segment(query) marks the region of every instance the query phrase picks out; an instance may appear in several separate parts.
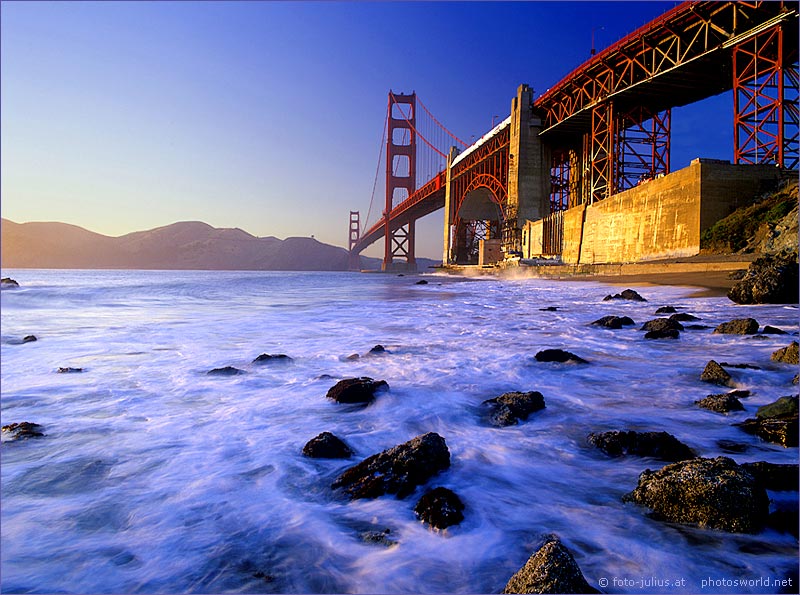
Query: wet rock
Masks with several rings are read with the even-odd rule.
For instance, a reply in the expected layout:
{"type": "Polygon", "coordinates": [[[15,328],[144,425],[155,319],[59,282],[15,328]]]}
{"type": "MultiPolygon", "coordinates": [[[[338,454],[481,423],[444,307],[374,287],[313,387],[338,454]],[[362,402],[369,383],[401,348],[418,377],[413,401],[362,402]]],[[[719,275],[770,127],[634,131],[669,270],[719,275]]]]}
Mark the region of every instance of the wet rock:
{"type": "Polygon", "coordinates": [[[759,324],[754,318],[746,318],[744,319],[735,319],[717,326],[713,332],[715,334],[756,334],[759,328],[759,324]]]}
{"type": "Polygon", "coordinates": [[[57,373],[80,373],[84,372],[84,368],[66,367],[60,367],[57,369],[57,373]]]}
{"type": "Polygon", "coordinates": [[[355,361],[360,359],[360,355],[356,353],[348,355],[343,359],[346,361],[355,361]]]}
{"type": "Polygon", "coordinates": [[[344,458],[348,458],[354,453],[344,442],[333,434],[326,431],[313,438],[303,447],[302,451],[305,456],[313,458],[330,458],[335,459],[344,458]]]}
{"type": "MultiPolygon", "coordinates": [[[[767,520],[767,526],[781,533],[788,533],[792,535],[796,538],[798,537],[798,527],[800,524],[800,511],[796,510],[781,510],[770,513],[767,520]]],[[[795,591],[786,589],[787,590],[776,591],[779,593],[792,593],[795,591]]],[[[797,584],[797,578],[794,578],[792,590],[797,584]]]]}
{"type": "Polygon", "coordinates": [[[600,593],[589,585],[570,552],[560,541],[557,536],[549,536],[544,544],[531,556],[523,567],[511,577],[502,593],[517,594],[554,593],[600,593]]]}
{"type": "Polygon", "coordinates": [[[798,447],[798,416],[796,416],[785,418],[781,418],[749,419],[739,424],[735,424],[747,433],[757,436],[763,440],[769,442],[779,444],[785,447],[798,447]]]}
{"type": "Polygon", "coordinates": [[[743,369],[762,370],[759,366],[754,365],[745,363],[738,363],[720,362],[720,366],[734,368],[739,369],[743,369]]]}
{"type": "Polygon", "coordinates": [[[756,417],[760,419],[775,418],[784,418],[798,415],[798,395],[793,396],[784,396],[769,404],[759,407],[756,412],[756,417]]]}
{"type": "Polygon", "coordinates": [[[792,380],[792,384],[794,385],[798,385],[800,382],[800,374],[796,374],[793,378],[792,380]]]}
{"type": "Polygon", "coordinates": [[[509,392],[495,398],[484,401],[482,405],[487,405],[491,407],[489,418],[492,425],[502,427],[516,424],[521,420],[526,420],[531,413],[545,408],[545,402],[543,396],[540,392],[535,391],[531,392],[509,392]]]}
{"type": "Polygon", "coordinates": [[[700,318],[691,314],[687,313],[678,313],[670,315],[669,319],[680,322],[687,322],[701,320],[700,318]]]}
{"type": "Polygon", "coordinates": [[[652,509],[654,517],[669,522],[691,524],[730,532],[751,533],[759,531],[767,520],[769,501],[765,490],[750,473],[726,456],[713,459],[697,458],[671,464],[657,471],[646,470],[640,475],[637,488],[623,497],[623,501],[636,503],[652,509]]]}
{"type": "Polygon", "coordinates": [[[22,342],[23,343],[25,343],[34,342],[38,340],[36,336],[32,335],[27,335],[23,337],[22,342]]]}
{"type": "Polygon", "coordinates": [[[631,455],[657,458],[665,461],[674,462],[692,458],[695,456],[691,449],[672,435],[666,432],[607,431],[602,433],[590,433],[587,439],[589,443],[612,457],[618,457],[624,455],[631,455]]]}
{"type": "Polygon", "coordinates": [[[419,500],[415,506],[414,511],[420,520],[429,524],[434,528],[441,529],[458,524],[464,519],[463,511],[465,507],[459,497],[449,489],[442,487],[438,487],[426,492],[419,500]]]}
{"type": "Polygon", "coordinates": [[[706,330],[712,328],[706,325],[694,324],[693,325],[689,325],[685,326],[686,330],[706,330]]]}
{"type": "Polygon", "coordinates": [[[371,402],[375,399],[375,395],[378,390],[389,388],[388,382],[381,380],[376,381],[368,377],[359,377],[357,378],[347,378],[340,381],[328,390],[326,397],[340,403],[359,403],[366,404],[371,402]]]}
{"type": "Polygon", "coordinates": [[[726,453],[740,454],[745,452],[749,449],[748,445],[729,440],[723,440],[725,439],[717,441],[717,446],[726,453]]]}
{"type": "Polygon", "coordinates": [[[0,288],[4,289],[19,288],[19,283],[15,280],[9,277],[5,277],[0,280],[0,288]]]}
{"type": "Polygon", "coordinates": [[[727,413],[733,411],[743,411],[744,408],[741,402],[734,396],[729,393],[727,394],[718,394],[710,395],[701,400],[695,401],[695,402],[699,407],[720,413],[727,413]]]}
{"type": "Polygon", "coordinates": [[[44,436],[42,426],[38,424],[30,422],[18,422],[2,426],[1,430],[4,441],[13,441],[36,437],[40,437],[44,436]]]}
{"type": "Polygon", "coordinates": [[[424,280],[420,280],[415,283],[417,285],[427,285],[428,283],[428,281],[423,279],[424,280]]]}
{"type": "Polygon", "coordinates": [[[231,376],[246,373],[242,370],[231,366],[224,366],[226,367],[212,369],[207,372],[207,375],[222,376],[231,376]]]}
{"type": "Polygon", "coordinates": [[[547,349],[538,352],[535,356],[535,360],[542,362],[574,363],[579,363],[584,364],[590,362],[570,352],[559,349],[547,349]]]}
{"type": "Polygon", "coordinates": [[[620,299],[643,302],[648,301],[633,289],[627,289],[620,293],[612,295],[608,295],[602,299],[604,301],[608,301],[616,299],[620,299]]]}
{"type": "Polygon", "coordinates": [[[254,359],[252,363],[257,364],[280,364],[293,363],[294,359],[289,356],[284,354],[269,354],[263,353],[258,356],[254,359]]]}
{"type": "Polygon", "coordinates": [[[558,307],[550,306],[547,307],[538,309],[541,311],[549,312],[553,312],[558,311],[558,307]]]}
{"type": "Polygon", "coordinates": [[[664,307],[659,307],[655,312],[655,314],[672,314],[677,312],[677,310],[672,306],[662,306],[664,307]]]}
{"type": "Polygon", "coordinates": [[[702,381],[724,386],[734,387],[735,385],[730,374],[726,371],[714,360],[710,360],[701,374],[700,378],[702,381]]]}
{"type": "Polygon", "coordinates": [[[779,328],[768,325],[765,325],[761,332],[764,334],[783,335],[787,335],[787,332],[779,328]]]}
{"type": "Polygon", "coordinates": [[[647,332],[644,337],[646,339],[678,339],[680,335],[680,331],[673,329],[668,329],[666,330],[655,330],[647,332]]]}
{"type": "Polygon", "coordinates": [[[366,531],[359,533],[359,537],[364,543],[380,545],[386,547],[397,545],[397,541],[389,537],[391,533],[391,529],[386,529],[382,531],[366,531]]]}
{"type": "Polygon", "coordinates": [[[791,344],[774,352],[771,356],[771,360],[773,361],[791,364],[798,364],[799,360],[798,353],[798,342],[794,340],[791,344]]]}
{"type": "Polygon", "coordinates": [[[377,344],[370,349],[368,353],[373,355],[377,354],[388,353],[388,352],[383,345],[377,344]]]}
{"type": "Polygon", "coordinates": [[[798,464],[777,464],[761,461],[741,464],[741,467],[748,471],[765,489],[775,491],[798,491],[798,464]]]}
{"type": "Polygon", "coordinates": [[[394,494],[401,498],[408,496],[416,487],[450,466],[450,454],[444,439],[436,433],[430,432],[370,457],[344,471],[332,484],[333,489],[342,489],[351,499],[374,498],[387,494],[394,494]]]}
{"type": "Polygon", "coordinates": [[[728,273],[727,278],[733,280],[740,280],[744,278],[747,272],[747,269],[738,269],[740,270],[735,270],[728,273]]]}
{"type": "Polygon", "coordinates": [[[626,325],[634,325],[635,323],[630,317],[624,316],[615,316],[605,316],[591,323],[591,325],[595,325],[613,329],[619,329],[626,325]]]}
{"type": "Polygon", "coordinates": [[[678,321],[667,318],[658,318],[653,320],[648,321],[642,326],[640,330],[647,331],[661,331],[674,330],[681,331],[685,329],[678,321]]]}
{"type": "Polygon", "coordinates": [[[732,287],[728,294],[729,299],[740,304],[774,303],[789,304],[798,304],[798,264],[796,251],[784,251],[778,254],[769,254],[761,257],[751,263],[745,276],[732,287]]]}

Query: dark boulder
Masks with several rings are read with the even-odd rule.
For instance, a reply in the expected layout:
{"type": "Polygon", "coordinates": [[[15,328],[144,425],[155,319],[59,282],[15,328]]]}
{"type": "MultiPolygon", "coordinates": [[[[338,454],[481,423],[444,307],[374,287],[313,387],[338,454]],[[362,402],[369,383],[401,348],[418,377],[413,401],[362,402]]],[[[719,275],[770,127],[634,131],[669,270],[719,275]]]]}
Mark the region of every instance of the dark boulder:
{"type": "Polygon", "coordinates": [[[6,441],[12,441],[36,437],[40,437],[44,436],[42,426],[38,424],[30,422],[18,422],[2,426],[2,434],[6,441]]]}
{"type": "MultiPolygon", "coordinates": [[[[767,522],[767,526],[781,533],[788,533],[792,535],[797,539],[798,537],[798,529],[800,526],[800,511],[796,510],[777,510],[769,514],[767,522]]],[[[795,570],[795,574],[793,586],[788,588],[785,587],[776,593],[794,593],[793,589],[798,584],[797,571],[795,570]]]]}
{"type": "Polygon", "coordinates": [[[535,356],[535,359],[540,362],[576,363],[586,364],[590,362],[570,352],[559,349],[547,349],[538,352],[535,356]]]}
{"type": "Polygon", "coordinates": [[[345,361],[355,361],[360,359],[360,355],[356,353],[354,353],[349,355],[344,358],[345,361]]]}
{"type": "Polygon", "coordinates": [[[713,459],[697,458],[671,464],[657,471],[646,470],[640,475],[637,488],[623,497],[623,501],[630,501],[652,509],[654,517],[669,522],[691,524],[730,532],[745,533],[758,532],[765,524],[769,509],[769,500],[765,490],[750,473],[726,456],[713,459]]]}
{"type": "Polygon", "coordinates": [[[725,394],[719,394],[709,395],[703,399],[694,402],[699,406],[699,407],[720,413],[727,413],[733,411],[743,411],[744,408],[740,401],[729,393],[725,394]]]}
{"type": "Polygon", "coordinates": [[[732,287],[728,294],[729,299],[740,304],[774,303],[789,304],[798,304],[798,270],[797,251],[784,251],[777,254],[768,254],[757,259],[751,264],[745,276],[732,287]]]}
{"type": "Polygon", "coordinates": [[[383,345],[378,344],[374,346],[369,350],[368,354],[376,355],[377,354],[388,353],[388,352],[383,345]]]}
{"type": "Polygon", "coordinates": [[[400,498],[404,498],[413,492],[416,487],[423,484],[432,477],[450,466],[450,454],[444,439],[436,433],[430,432],[370,457],[345,471],[332,483],[332,488],[337,489],[341,488],[351,499],[375,498],[385,494],[395,494],[400,498]]]}
{"type": "Polygon", "coordinates": [[[735,385],[730,374],[726,371],[714,360],[710,360],[701,374],[700,378],[702,381],[724,386],[734,387],[735,385]]]}
{"type": "Polygon", "coordinates": [[[392,533],[390,529],[385,529],[382,531],[377,531],[373,530],[360,532],[358,537],[365,543],[370,544],[381,545],[385,547],[391,547],[397,545],[398,541],[388,536],[392,533]]]}
{"type": "Polygon", "coordinates": [[[387,382],[383,380],[376,381],[368,377],[361,377],[357,378],[348,378],[340,381],[328,390],[326,397],[340,403],[359,403],[366,404],[372,402],[375,398],[376,392],[381,389],[388,389],[389,387],[387,382]]]}
{"type": "Polygon", "coordinates": [[[624,316],[615,316],[611,315],[609,316],[605,316],[592,322],[591,325],[595,325],[613,329],[619,329],[626,325],[634,325],[635,323],[630,317],[624,316]]]}
{"type": "Polygon", "coordinates": [[[603,301],[608,301],[616,299],[630,300],[631,301],[646,302],[647,300],[634,290],[630,289],[626,289],[620,293],[612,295],[610,294],[603,298],[603,301]]]}
{"type": "Polygon", "coordinates": [[[484,401],[482,405],[487,405],[491,407],[489,418],[492,425],[503,427],[516,424],[521,420],[526,420],[531,413],[545,408],[545,402],[543,396],[540,392],[534,391],[532,392],[509,392],[495,398],[484,401]]]}
{"type": "Polygon", "coordinates": [[[691,449],[672,435],[666,432],[609,431],[601,433],[591,433],[588,437],[588,442],[610,456],[617,457],[624,455],[631,455],[656,458],[665,461],[674,462],[692,458],[695,456],[691,449]]]}
{"type": "Polygon", "coordinates": [[[600,593],[589,585],[572,555],[556,536],[548,536],[546,541],[528,560],[523,567],[512,576],[504,588],[503,593],[513,594],[564,593],[600,593]]]}
{"type": "Polygon", "coordinates": [[[762,330],[762,334],[783,335],[787,335],[787,332],[779,328],[768,325],[765,325],[762,330]]]}
{"type": "Polygon", "coordinates": [[[749,449],[748,445],[734,441],[722,439],[717,441],[717,445],[723,452],[735,454],[740,454],[745,452],[749,449]]]}
{"type": "Polygon", "coordinates": [[[678,339],[680,335],[679,331],[675,329],[667,329],[665,330],[655,330],[647,332],[644,337],[646,339],[678,339]]]}
{"type": "Polygon", "coordinates": [[[414,511],[420,520],[429,524],[434,528],[441,529],[458,524],[464,519],[463,511],[465,507],[459,497],[449,489],[442,487],[438,487],[426,492],[419,500],[415,506],[414,511]]]}
{"type": "Polygon", "coordinates": [[[269,354],[263,353],[258,356],[254,359],[252,363],[257,364],[282,364],[291,363],[295,360],[289,356],[284,354],[269,354]]]}
{"type": "Polygon", "coordinates": [[[549,312],[553,312],[558,311],[558,307],[553,306],[549,306],[547,307],[538,309],[541,311],[549,312]]]}
{"type": "Polygon", "coordinates": [[[207,372],[207,375],[222,376],[231,376],[246,373],[242,370],[231,366],[224,366],[226,367],[212,369],[207,372]]]}
{"type": "Polygon", "coordinates": [[[664,307],[659,307],[655,312],[655,314],[672,314],[677,312],[677,310],[672,306],[662,306],[664,307]]]}
{"type": "Polygon", "coordinates": [[[745,463],[740,466],[748,471],[765,489],[775,491],[798,491],[798,464],[777,464],[761,461],[759,462],[745,463]]]}
{"type": "Polygon", "coordinates": [[[331,433],[326,431],[313,438],[303,447],[302,451],[305,456],[313,458],[331,458],[335,459],[344,458],[348,458],[354,453],[343,441],[331,433]]]}
{"type": "Polygon", "coordinates": [[[745,363],[738,363],[720,362],[720,366],[734,368],[739,369],[743,369],[762,370],[759,366],[754,365],[745,363]]]}
{"type": "Polygon", "coordinates": [[[773,443],[779,444],[785,447],[798,447],[798,415],[792,417],[780,418],[748,419],[741,423],[736,425],[749,434],[755,435],[765,441],[773,443]]]}
{"type": "Polygon", "coordinates": [[[13,279],[8,277],[3,277],[5,278],[0,279],[0,288],[5,289],[16,288],[20,287],[17,281],[13,279]]]}
{"type": "Polygon", "coordinates": [[[23,337],[22,342],[23,343],[25,343],[34,342],[38,340],[36,336],[34,335],[27,335],[23,337]]]}
{"type": "Polygon", "coordinates": [[[57,373],[67,374],[68,373],[80,373],[84,372],[84,368],[64,367],[60,367],[57,369],[57,373]]]}
{"type": "Polygon", "coordinates": [[[687,325],[685,328],[688,330],[706,330],[711,328],[710,326],[697,324],[693,324],[691,325],[687,325]]]}
{"type": "Polygon", "coordinates": [[[735,319],[717,326],[713,332],[715,334],[756,334],[759,328],[759,324],[754,318],[746,318],[744,319],[735,319]]]}
{"type": "Polygon", "coordinates": [[[772,361],[797,365],[799,361],[798,348],[798,341],[794,341],[786,347],[776,350],[771,356],[772,361]]]}
{"type": "Polygon", "coordinates": [[[680,322],[689,322],[693,321],[702,320],[700,318],[691,314],[687,313],[677,313],[671,315],[668,319],[680,322]]]}
{"type": "Polygon", "coordinates": [[[647,331],[661,331],[674,330],[681,331],[685,329],[678,321],[667,318],[658,318],[653,320],[648,321],[642,326],[640,330],[647,331]]]}
{"type": "Polygon", "coordinates": [[[417,285],[427,285],[428,283],[428,281],[423,279],[424,280],[420,280],[415,283],[417,285]]]}
{"type": "Polygon", "coordinates": [[[784,418],[798,415],[798,395],[793,396],[784,396],[769,404],[759,407],[756,412],[756,417],[760,419],[775,418],[784,418]]]}

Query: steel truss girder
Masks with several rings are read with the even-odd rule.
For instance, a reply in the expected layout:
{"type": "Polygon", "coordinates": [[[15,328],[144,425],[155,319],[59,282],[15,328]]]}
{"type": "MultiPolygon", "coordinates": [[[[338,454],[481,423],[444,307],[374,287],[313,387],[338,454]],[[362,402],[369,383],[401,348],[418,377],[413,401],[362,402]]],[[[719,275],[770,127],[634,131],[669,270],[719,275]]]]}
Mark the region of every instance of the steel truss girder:
{"type": "Polygon", "coordinates": [[[730,89],[730,81],[725,82],[724,74],[729,63],[732,44],[768,23],[784,21],[796,27],[797,19],[797,2],[738,2],[685,2],[625,37],[577,68],[535,101],[535,107],[545,121],[544,133],[565,123],[578,114],[585,113],[587,119],[597,102],[632,95],[632,91],[654,103],[658,110],[685,104],[730,89]]]}
{"type": "Polygon", "coordinates": [[[670,170],[670,151],[671,109],[655,113],[645,107],[639,106],[618,115],[616,127],[617,132],[616,145],[617,159],[614,190],[618,192],[631,188],[660,174],[668,174],[670,170]]]}
{"type": "Polygon", "coordinates": [[[785,64],[784,27],[778,24],[736,45],[733,50],[734,126],[734,162],[745,164],[771,163],[790,169],[798,169],[798,74],[797,63],[785,64]]]}
{"type": "Polygon", "coordinates": [[[569,206],[570,188],[570,151],[565,149],[556,149],[552,151],[551,172],[550,213],[568,209],[569,206]]]}
{"type": "Polygon", "coordinates": [[[614,175],[616,171],[616,143],[614,111],[613,102],[609,101],[596,105],[592,111],[591,129],[589,151],[589,204],[605,199],[612,194],[615,187],[614,175]]]}

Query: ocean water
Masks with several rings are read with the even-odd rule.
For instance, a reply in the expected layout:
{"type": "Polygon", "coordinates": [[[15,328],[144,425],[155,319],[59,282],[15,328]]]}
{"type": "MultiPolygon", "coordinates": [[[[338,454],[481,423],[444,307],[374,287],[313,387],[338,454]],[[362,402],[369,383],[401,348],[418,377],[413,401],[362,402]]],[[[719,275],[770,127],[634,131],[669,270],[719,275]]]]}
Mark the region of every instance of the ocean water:
{"type": "MultiPolygon", "coordinates": [[[[667,303],[699,316],[707,326],[747,316],[797,334],[798,310],[793,306],[735,306],[725,298],[690,298],[691,288],[634,286],[649,302],[602,302],[604,295],[624,289],[591,282],[473,279],[426,275],[429,285],[415,285],[416,277],[335,273],[93,271],[6,270],[22,287],[2,292],[2,424],[31,420],[44,426],[45,438],[2,443],[0,583],[3,592],[70,593],[498,593],[548,534],[557,533],[572,552],[588,581],[608,592],[775,592],[772,586],[705,586],[702,581],[788,577],[797,564],[798,544],[790,534],[768,529],[756,535],[738,535],[653,521],[644,509],[620,501],[644,469],[666,464],[649,458],[610,458],[586,444],[587,433],[614,429],[667,430],[707,458],[722,455],[718,440],[733,440],[749,447],[734,460],[795,463],[798,451],[766,443],[733,427],[764,404],[797,391],[790,383],[796,369],[770,362],[770,354],[792,338],[715,335],[709,330],[684,331],[678,341],[648,341],[637,328],[667,303]],[[334,477],[357,461],[430,430],[444,436],[453,465],[426,485],[452,488],[467,505],[463,524],[436,532],[417,520],[412,509],[423,488],[403,501],[390,497],[348,502],[329,489],[334,477]],[[696,408],[694,401],[719,390],[698,381],[701,370],[711,360],[760,365],[760,370],[733,370],[735,380],[754,395],[742,401],[748,411],[724,415],[696,408]],[[490,428],[481,417],[480,402],[511,390],[540,390],[548,407],[517,426],[490,428]],[[366,408],[338,405],[324,396],[337,379],[363,375],[388,381],[391,389],[366,408]],[[311,460],[300,455],[304,443],[324,430],[337,434],[357,452],[351,460],[311,460]],[[585,366],[538,363],[534,353],[545,348],[565,348],[592,362],[585,366]],[[588,324],[606,314],[630,315],[638,326],[608,331],[588,324]],[[249,363],[260,353],[288,353],[294,365],[257,367],[249,363]],[[364,542],[360,533],[387,529],[394,546],[364,542]],[[230,364],[248,373],[232,377],[207,377],[206,371],[230,364]],[[379,343],[390,353],[349,362],[344,356],[366,352],[379,343]],[[61,366],[84,367],[83,374],[56,374],[61,366]],[[29,333],[39,341],[19,343],[29,333]]],[[[791,505],[797,493],[770,492],[774,507],[791,505]]]]}

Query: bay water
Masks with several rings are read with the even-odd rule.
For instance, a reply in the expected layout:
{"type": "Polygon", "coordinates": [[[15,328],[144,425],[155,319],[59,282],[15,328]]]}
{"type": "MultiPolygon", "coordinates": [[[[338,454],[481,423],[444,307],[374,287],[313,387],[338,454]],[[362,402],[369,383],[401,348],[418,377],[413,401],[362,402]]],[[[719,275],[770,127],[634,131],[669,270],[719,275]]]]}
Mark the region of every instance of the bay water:
{"type": "MultiPolygon", "coordinates": [[[[766,443],[731,425],[754,415],[757,407],[794,392],[795,367],[770,362],[770,354],[797,337],[720,335],[711,332],[718,323],[747,316],[797,334],[798,308],[779,305],[737,306],[724,297],[696,298],[688,287],[634,286],[648,302],[601,301],[624,288],[591,282],[425,276],[428,285],[417,285],[418,276],[341,273],[5,270],[21,287],[1,291],[2,424],[27,421],[43,425],[45,437],[1,444],[0,588],[7,593],[498,593],[548,534],[556,533],[574,555],[589,583],[611,593],[775,592],[758,577],[787,578],[797,566],[798,545],[794,536],[769,528],[755,535],[739,535],[654,521],[645,510],[620,498],[635,487],[640,472],[667,464],[647,457],[610,458],[586,443],[588,433],[620,429],[668,431],[704,457],[730,456],[739,462],[797,463],[797,449],[766,443]],[[348,501],[329,487],[340,472],[362,459],[431,430],[446,438],[452,466],[409,497],[348,501]],[[698,380],[709,359],[761,367],[731,370],[738,385],[754,393],[743,401],[746,411],[724,415],[697,408],[694,401],[723,390],[698,380]],[[542,392],[547,407],[518,425],[498,429],[487,424],[481,402],[511,390],[542,392]],[[414,504],[427,487],[452,488],[465,503],[465,521],[444,531],[433,530],[415,517],[414,504]],[[667,303],[699,317],[706,329],[684,331],[678,340],[645,340],[639,327],[667,303]],[[357,376],[386,380],[390,388],[366,408],[339,405],[324,397],[338,379],[357,376]],[[324,430],[335,433],[356,452],[350,460],[310,459],[301,455],[303,444],[324,430]],[[539,363],[533,355],[545,348],[564,348],[590,361],[589,365],[539,363]],[[614,331],[589,324],[608,314],[631,316],[638,325],[614,331]],[[288,354],[294,364],[258,366],[251,361],[261,353],[288,354]],[[230,365],[247,372],[233,377],[208,376],[207,370],[230,365]],[[718,444],[722,439],[741,443],[746,452],[730,455],[718,444]],[[363,539],[365,533],[387,531],[383,543],[363,539]],[[377,343],[388,352],[362,357],[377,343]],[[66,366],[85,369],[79,374],[56,373],[66,366]],[[752,580],[736,588],[725,581],[752,580]],[[21,343],[31,333],[38,341],[21,343]]],[[[773,507],[788,506],[797,493],[770,492],[773,507]]]]}

